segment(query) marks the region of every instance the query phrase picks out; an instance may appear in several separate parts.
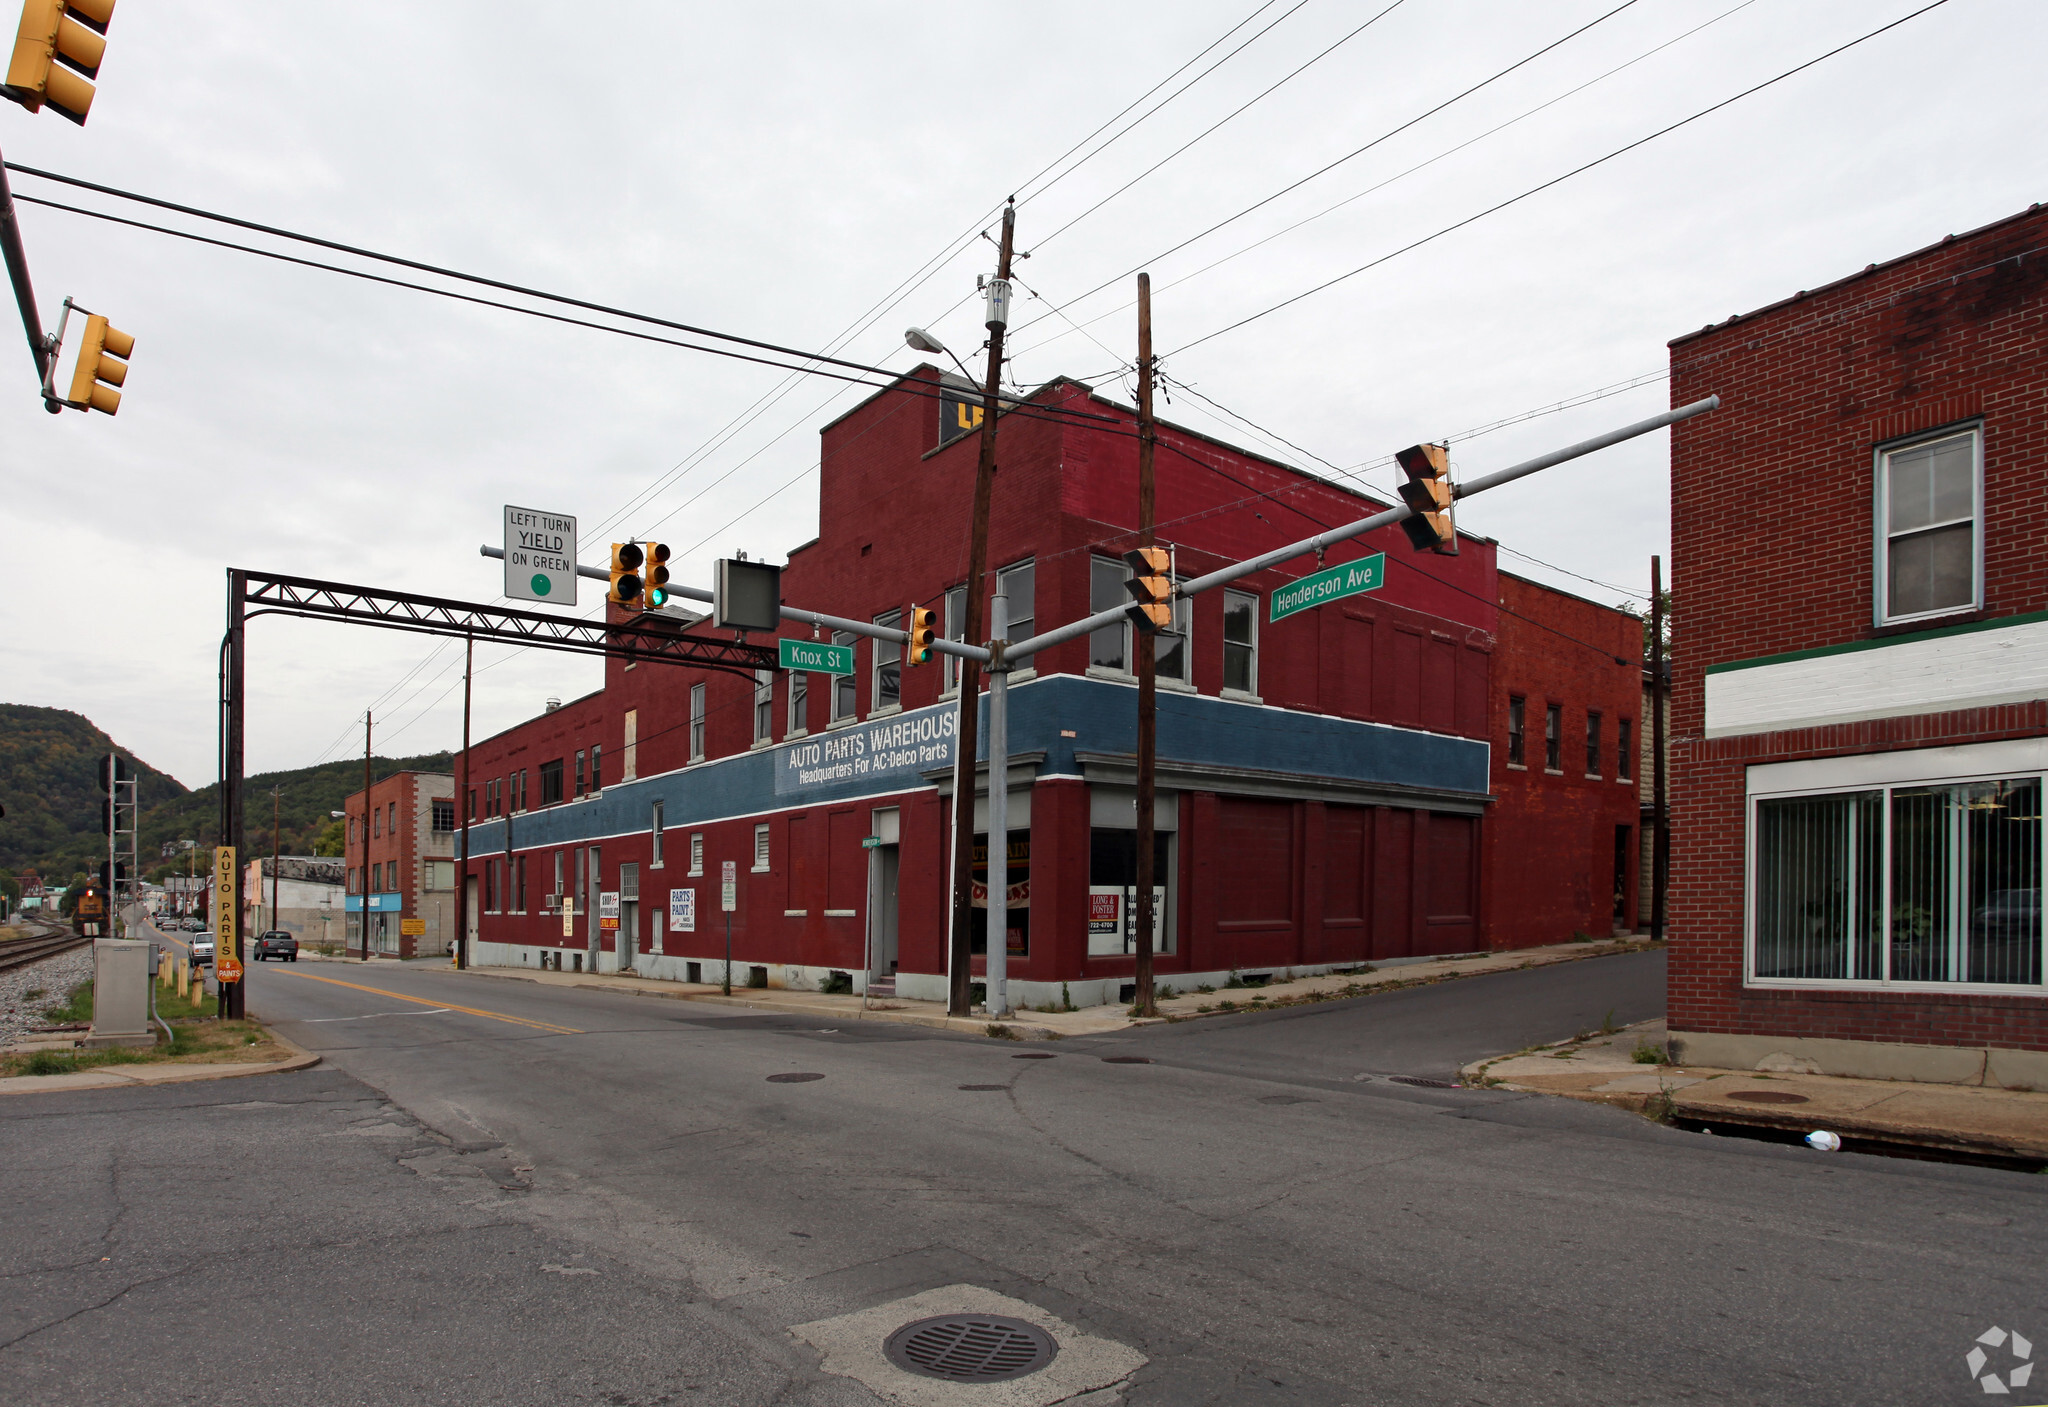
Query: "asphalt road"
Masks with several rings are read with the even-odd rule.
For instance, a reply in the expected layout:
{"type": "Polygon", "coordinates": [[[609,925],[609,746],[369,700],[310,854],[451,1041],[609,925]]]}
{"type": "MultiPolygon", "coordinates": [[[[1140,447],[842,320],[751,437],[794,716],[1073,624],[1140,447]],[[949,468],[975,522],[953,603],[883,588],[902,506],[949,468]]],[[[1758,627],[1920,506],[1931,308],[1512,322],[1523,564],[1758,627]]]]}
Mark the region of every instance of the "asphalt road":
{"type": "Polygon", "coordinates": [[[251,965],[250,1008],[329,1060],[314,1072],[205,1085],[0,1101],[0,1141],[21,1206],[0,1224],[0,1400],[42,1403],[873,1403],[866,1388],[830,1373],[788,1327],[950,1284],[986,1285],[1145,1355],[1122,1400],[1137,1404],[1585,1403],[1931,1404],[1985,1400],[1962,1360],[1994,1323],[2048,1345],[2048,1180],[1997,1171],[1793,1149],[1667,1130],[1610,1110],[1538,1097],[1397,1085],[1386,1074],[1442,1075],[1464,1059],[1655,1013],[1659,958],[1621,956],[1326,1005],[1028,1047],[891,1025],[829,1022],[384,964],[251,965]]]}

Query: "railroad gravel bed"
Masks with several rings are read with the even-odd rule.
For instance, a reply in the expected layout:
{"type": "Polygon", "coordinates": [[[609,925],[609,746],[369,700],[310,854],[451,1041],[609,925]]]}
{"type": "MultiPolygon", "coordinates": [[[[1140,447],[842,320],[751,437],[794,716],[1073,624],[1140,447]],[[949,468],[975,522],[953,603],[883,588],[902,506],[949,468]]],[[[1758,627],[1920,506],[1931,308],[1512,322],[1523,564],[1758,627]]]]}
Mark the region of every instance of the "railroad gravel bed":
{"type": "Polygon", "coordinates": [[[47,1007],[62,1003],[73,987],[92,978],[94,969],[94,953],[88,945],[0,973],[0,1045],[10,1042],[45,1022],[44,1012],[47,1007]],[[41,989],[42,995],[31,1000],[24,999],[24,993],[41,989]]]}

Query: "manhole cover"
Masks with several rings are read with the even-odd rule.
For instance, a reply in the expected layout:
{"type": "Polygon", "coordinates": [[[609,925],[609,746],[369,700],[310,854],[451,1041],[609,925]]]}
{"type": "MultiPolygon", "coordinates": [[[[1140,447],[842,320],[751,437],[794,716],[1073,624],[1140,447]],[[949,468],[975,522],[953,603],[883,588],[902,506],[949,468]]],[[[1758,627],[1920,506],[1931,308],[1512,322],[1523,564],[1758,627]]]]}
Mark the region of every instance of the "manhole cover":
{"type": "Polygon", "coordinates": [[[1729,1099],[1760,1104],[1801,1104],[1809,1102],[1809,1097],[1787,1091],[1753,1090],[1730,1091],[1727,1096],[1729,1099]]]}
{"type": "Polygon", "coordinates": [[[1014,1055],[1010,1058],[1017,1059],[1041,1060],[1056,1058],[1053,1054],[1044,1052],[1025,1052],[1014,1055]]]}
{"type": "Polygon", "coordinates": [[[814,1081],[826,1078],[822,1073],[806,1072],[787,1072],[770,1075],[766,1077],[768,1082],[779,1083],[797,1083],[814,1081]]]}
{"type": "Polygon", "coordinates": [[[894,1331],[884,1342],[884,1355],[899,1368],[919,1376],[957,1382],[998,1382],[1019,1378],[1044,1368],[1056,1355],[1059,1347],[1047,1332],[1021,1319],[992,1315],[942,1315],[915,1321],[894,1331]]]}
{"type": "Polygon", "coordinates": [[[1128,1055],[1114,1055],[1101,1058],[1104,1063],[1133,1064],[1153,1063],[1150,1057],[1128,1055]]]}
{"type": "Polygon", "coordinates": [[[1395,1075],[1388,1077],[1390,1081],[1407,1085],[1432,1088],[1453,1089],[1464,1088],[1460,1083],[1436,1079],[1395,1075]]]}
{"type": "Polygon", "coordinates": [[[956,1087],[962,1091],[1002,1091],[1007,1089],[1007,1085],[997,1084],[967,1084],[956,1087]]]}

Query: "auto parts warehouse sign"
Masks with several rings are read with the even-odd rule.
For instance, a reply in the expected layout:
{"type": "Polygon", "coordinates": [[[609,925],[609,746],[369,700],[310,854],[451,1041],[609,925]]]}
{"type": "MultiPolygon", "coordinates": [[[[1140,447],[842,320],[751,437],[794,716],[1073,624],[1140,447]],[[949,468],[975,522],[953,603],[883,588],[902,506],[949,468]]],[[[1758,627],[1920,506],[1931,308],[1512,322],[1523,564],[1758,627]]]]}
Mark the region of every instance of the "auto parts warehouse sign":
{"type": "Polygon", "coordinates": [[[776,762],[775,791],[777,795],[801,794],[816,788],[852,784],[880,789],[912,783],[925,771],[953,765],[959,715],[953,707],[943,707],[833,731],[818,738],[790,743],[781,749],[776,762]]]}

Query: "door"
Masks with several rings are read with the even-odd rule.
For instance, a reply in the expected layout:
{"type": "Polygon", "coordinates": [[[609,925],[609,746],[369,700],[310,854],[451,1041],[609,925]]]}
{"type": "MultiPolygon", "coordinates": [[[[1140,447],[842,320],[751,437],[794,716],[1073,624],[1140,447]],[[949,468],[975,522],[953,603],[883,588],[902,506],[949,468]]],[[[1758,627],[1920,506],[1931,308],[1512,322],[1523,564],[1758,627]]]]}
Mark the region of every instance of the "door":
{"type": "Polygon", "coordinates": [[[874,943],[871,976],[890,977],[898,971],[898,888],[901,847],[892,844],[876,847],[876,898],[871,910],[874,915],[874,943]]]}
{"type": "Polygon", "coordinates": [[[600,907],[599,896],[602,889],[601,864],[601,846],[588,846],[586,876],[586,969],[593,972],[599,969],[598,955],[601,949],[600,907]]]}
{"type": "Polygon", "coordinates": [[[466,932],[472,943],[477,939],[479,910],[478,877],[472,874],[466,877],[466,932]]]}
{"type": "Polygon", "coordinates": [[[1613,905],[1612,919],[1614,932],[1627,932],[1627,907],[1629,884],[1629,866],[1633,828],[1626,825],[1618,825],[1614,828],[1613,905]]]}
{"type": "Polygon", "coordinates": [[[620,922],[617,938],[617,963],[619,972],[631,972],[636,967],[639,950],[639,902],[635,900],[622,900],[620,922]]]}

